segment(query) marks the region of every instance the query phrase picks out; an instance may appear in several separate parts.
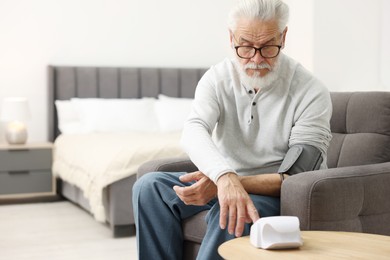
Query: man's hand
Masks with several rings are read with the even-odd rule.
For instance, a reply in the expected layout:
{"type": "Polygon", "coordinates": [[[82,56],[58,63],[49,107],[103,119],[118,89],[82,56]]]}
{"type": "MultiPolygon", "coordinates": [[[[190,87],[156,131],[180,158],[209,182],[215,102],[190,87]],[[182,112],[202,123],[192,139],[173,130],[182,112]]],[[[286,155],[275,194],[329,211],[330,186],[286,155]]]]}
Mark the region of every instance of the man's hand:
{"type": "Polygon", "coordinates": [[[233,173],[229,173],[220,177],[217,182],[218,194],[218,198],[220,206],[220,225],[221,229],[225,229],[228,221],[228,232],[231,234],[235,233],[235,237],[240,237],[243,232],[245,223],[255,222],[259,219],[259,215],[252,201],[242,185],[237,175],[233,173]]]}
{"type": "Polygon", "coordinates": [[[195,172],[189,173],[181,176],[179,181],[186,182],[190,182],[195,181],[195,183],[190,186],[185,187],[175,186],[173,188],[176,193],[181,200],[187,205],[204,205],[217,196],[217,186],[205,175],[199,171],[195,172]]]}

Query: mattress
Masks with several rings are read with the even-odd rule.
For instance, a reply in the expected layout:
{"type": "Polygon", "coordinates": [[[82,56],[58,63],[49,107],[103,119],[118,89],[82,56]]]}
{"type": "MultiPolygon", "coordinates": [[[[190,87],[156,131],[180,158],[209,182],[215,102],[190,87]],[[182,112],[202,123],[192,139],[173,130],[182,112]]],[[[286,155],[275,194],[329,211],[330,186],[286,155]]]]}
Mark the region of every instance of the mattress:
{"type": "Polygon", "coordinates": [[[158,133],[128,132],[126,133],[102,133],[80,134],[72,134],[61,135],[55,140],[53,154],[53,174],[61,179],[78,187],[89,202],[90,210],[95,219],[100,222],[106,222],[105,210],[103,203],[103,189],[112,183],[122,179],[136,174],[138,167],[149,160],[181,156],[186,155],[179,144],[180,136],[180,132],[166,133],[158,133]]]}

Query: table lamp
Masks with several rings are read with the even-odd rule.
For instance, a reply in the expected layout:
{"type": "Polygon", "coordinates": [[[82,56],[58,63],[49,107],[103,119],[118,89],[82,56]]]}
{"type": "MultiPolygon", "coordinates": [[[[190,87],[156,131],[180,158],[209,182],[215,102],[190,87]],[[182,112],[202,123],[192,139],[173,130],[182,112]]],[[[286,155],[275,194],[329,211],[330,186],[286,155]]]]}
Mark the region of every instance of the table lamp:
{"type": "Polygon", "coordinates": [[[6,123],[5,133],[6,139],[9,144],[22,144],[26,143],[28,134],[27,133],[26,121],[30,118],[30,113],[27,98],[21,97],[11,97],[3,99],[0,120],[6,123]]]}

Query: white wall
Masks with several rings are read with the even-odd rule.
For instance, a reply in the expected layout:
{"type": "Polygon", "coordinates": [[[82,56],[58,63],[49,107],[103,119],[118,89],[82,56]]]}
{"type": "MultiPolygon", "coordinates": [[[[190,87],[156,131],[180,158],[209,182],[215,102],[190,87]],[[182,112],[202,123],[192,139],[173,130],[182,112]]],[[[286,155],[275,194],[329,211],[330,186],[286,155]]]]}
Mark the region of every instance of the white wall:
{"type": "Polygon", "coordinates": [[[284,52],[290,56],[297,60],[304,66],[311,71],[313,71],[313,25],[313,0],[284,0],[289,5],[290,13],[290,18],[288,26],[288,31],[286,41],[286,46],[284,52]]]}
{"type": "Polygon", "coordinates": [[[380,83],[380,58],[382,54],[380,49],[381,29],[381,12],[382,0],[322,0],[318,1],[314,1],[314,20],[313,71],[328,87],[331,91],[351,91],[382,90],[386,88],[380,83]]]}
{"type": "Polygon", "coordinates": [[[381,58],[380,63],[380,77],[381,87],[384,89],[390,89],[390,32],[390,1],[386,0],[382,0],[382,4],[381,9],[382,9],[381,18],[381,40],[380,51],[381,49],[380,58],[381,58]]]}
{"type": "MultiPolygon", "coordinates": [[[[229,46],[226,19],[228,11],[235,0],[149,0],[0,0],[0,101],[6,96],[26,96],[30,102],[32,117],[29,123],[30,142],[47,140],[47,94],[46,69],[48,64],[63,65],[139,66],[184,67],[207,67],[219,61],[231,53],[229,46]]],[[[298,60],[317,75],[333,90],[370,90],[379,86],[379,54],[373,49],[374,55],[362,55],[362,48],[379,46],[381,31],[378,26],[381,19],[380,7],[383,0],[302,0],[298,1],[286,0],[291,10],[291,17],[285,52],[298,60]],[[341,53],[340,44],[347,46],[347,53],[341,53]],[[355,3],[356,7],[352,8],[348,5],[355,3]],[[337,6],[336,10],[330,9],[333,5],[337,6]]],[[[0,142],[3,139],[0,126],[0,142]]]]}

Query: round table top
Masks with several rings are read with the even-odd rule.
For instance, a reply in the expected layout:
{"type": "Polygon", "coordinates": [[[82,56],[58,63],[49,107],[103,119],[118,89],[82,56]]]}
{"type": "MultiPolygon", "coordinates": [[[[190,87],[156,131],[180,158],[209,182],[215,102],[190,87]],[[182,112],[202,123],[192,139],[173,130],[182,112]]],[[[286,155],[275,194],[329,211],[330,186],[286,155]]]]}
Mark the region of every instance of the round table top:
{"type": "Polygon", "coordinates": [[[293,249],[266,250],[254,247],[250,242],[249,236],[242,237],[227,241],[218,248],[218,252],[223,258],[228,260],[241,259],[300,259],[304,258],[309,259],[343,259],[347,258],[372,259],[390,259],[390,236],[377,235],[373,234],[349,232],[325,231],[301,231],[301,236],[303,240],[303,246],[293,249]]]}

